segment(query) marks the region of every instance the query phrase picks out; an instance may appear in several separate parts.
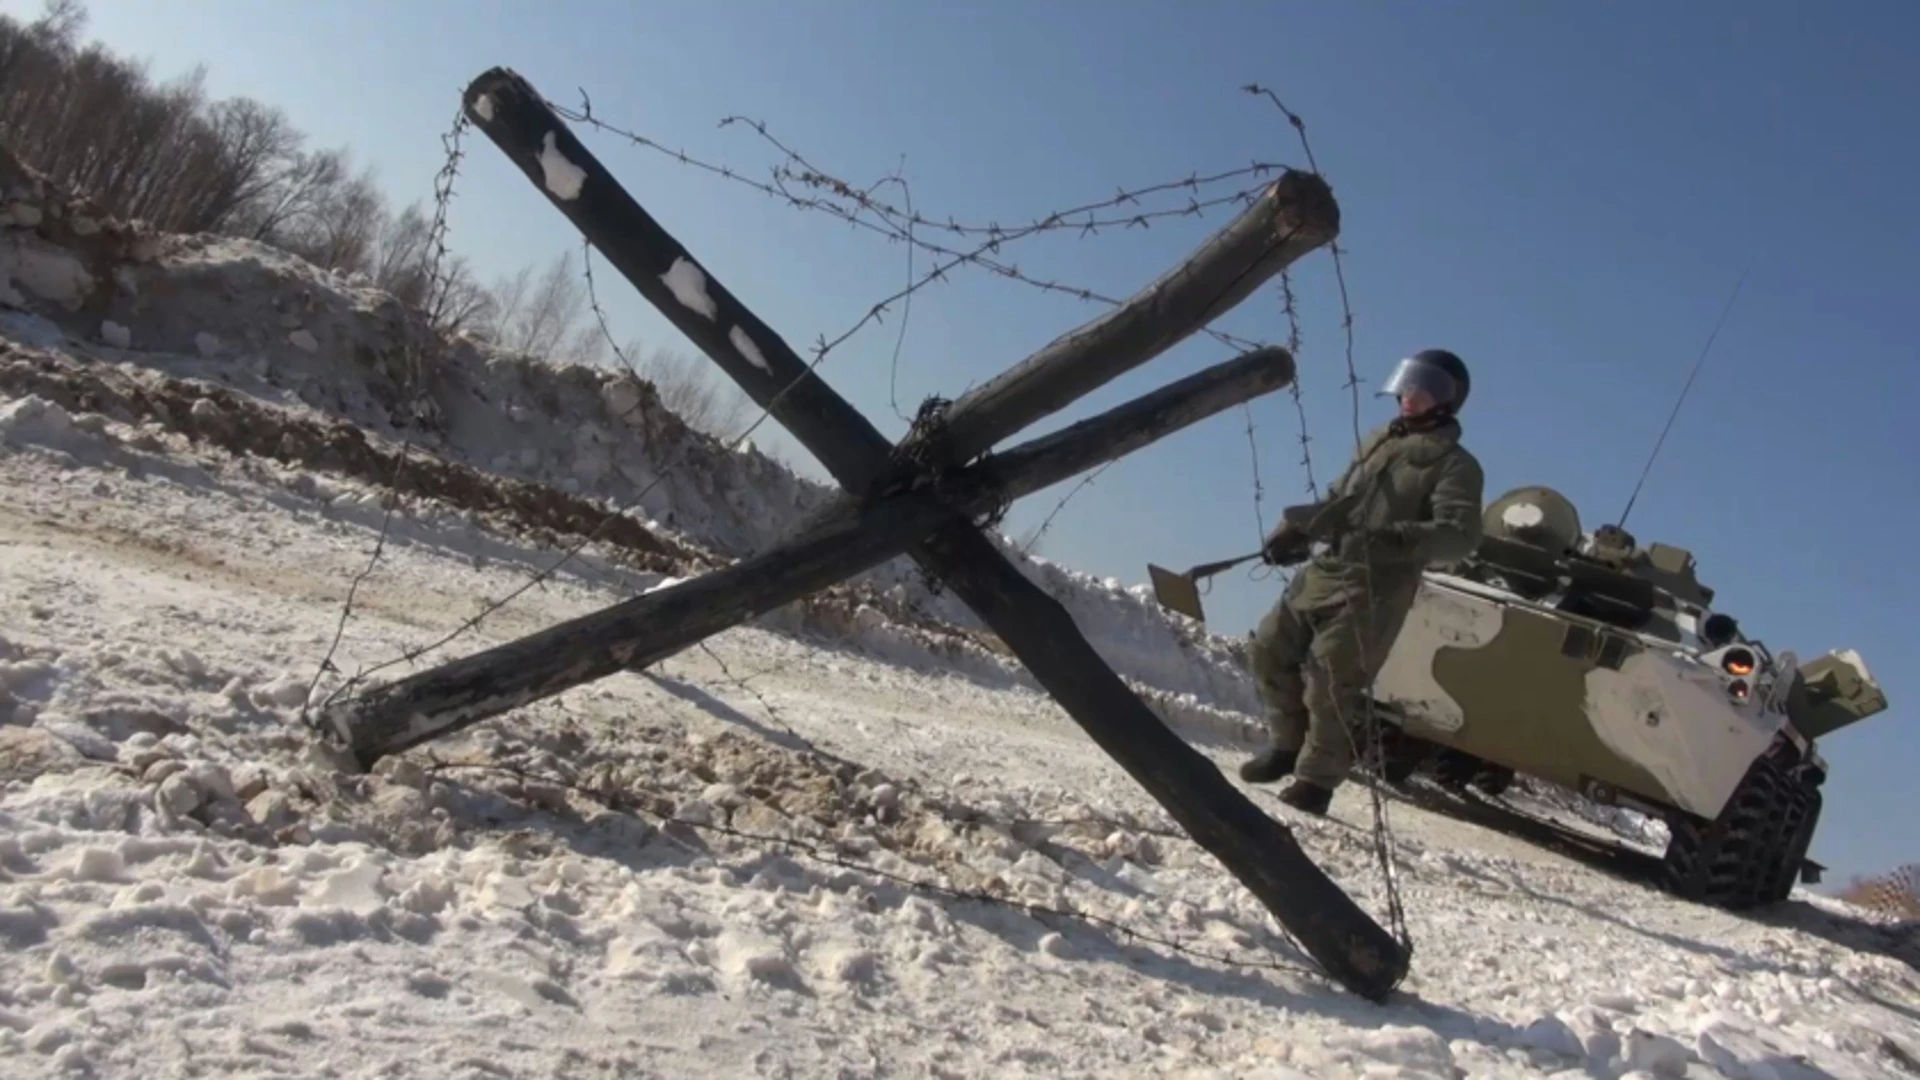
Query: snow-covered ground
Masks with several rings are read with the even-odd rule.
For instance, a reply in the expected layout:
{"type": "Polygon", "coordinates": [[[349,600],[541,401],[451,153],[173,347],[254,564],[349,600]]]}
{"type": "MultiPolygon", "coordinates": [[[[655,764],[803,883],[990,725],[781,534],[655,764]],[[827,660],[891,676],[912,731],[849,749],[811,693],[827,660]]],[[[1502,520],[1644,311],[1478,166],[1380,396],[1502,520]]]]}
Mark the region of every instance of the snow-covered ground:
{"type": "MultiPolygon", "coordinates": [[[[1920,958],[1806,900],[1763,920],[1690,906],[1498,834],[1396,804],[1393,817],[1416,960],[1399,998],[1375,1007],[1306,975],[1227,963],[1297,961],[1264,912],[1041,695],[1013,682],[963,676],[750,627],[659,666],[578,689],[357,777],[335,774],[307,753],[298,710],[379,525],[379,508],[340,482],[26,398],[0,405],[0,768],[0,1053],[5,1075],[580,1076],[900,1075],[1471,1076],[1525,1075],[1910,1076],[1920,1067],[1920,958]],[[903,879],[1089,914],[1135,930],[926,892],[903,879]],[[892,877],[813,858],[781,837],[892,877]]],[[[397,523],[335,658],[349,672],[432,640],[553,557],[537,545],[423,505],[397,523]]],[[[460,638],[460,651],[503,640],[658,582],[592,552],[460,638]]],[[[1371,911],[1384,911],[1363,789],[1347,788],[1331,821],[1297,823],[1307,849],[1371,911]]]]}
{"type": "MultiPolygon", "coordinates": [[[[119,234],[9,187],[0,233],[0,307],[0,352],[0,1076],[1170,1076],[1193,1077],[1483,1076],[1908,1077],[1920,1074],[1920,941],[1813,896],[1749,919],[1683,903],[1550,849],[1398,801],[1390,804],[1401,889],[1416,945],[1412,975],[1390,1003],[1370,1005],[1307,973],[1266,913],[944,598],[897,563],[658,665],[582,687],[350,776],[313,752],[299,718],[322,658],[353,674],[436,642],[511,595],[425,663],[507,640],[764,545],[820,506],[828,494],[757,454],[732,454],[680,427],[631,382],[456,345],[433,365],[434,459],[414,458],[405,503],[341,630],[342,604],[381,532],[399,408],[417,388],[390,301],[252,244],[119,234]],[[638,502],[594,544],[528,589],[607,504],[638,502]]],[[[1253,695],[1230,642],[1177,625],[1137,592],[1030,561],[1105,654],[1194,745],[1230,766],[1246,751],[1253,695]]],[[[1259,791],[1320,864],[1377,917],[1386,911],[1366,789],[1349,785],[1328,821],[1301,820],[1259,791]]],[[[1529,813],[1571,819],[1564,806],[1519,799],[1529,813]]]]}

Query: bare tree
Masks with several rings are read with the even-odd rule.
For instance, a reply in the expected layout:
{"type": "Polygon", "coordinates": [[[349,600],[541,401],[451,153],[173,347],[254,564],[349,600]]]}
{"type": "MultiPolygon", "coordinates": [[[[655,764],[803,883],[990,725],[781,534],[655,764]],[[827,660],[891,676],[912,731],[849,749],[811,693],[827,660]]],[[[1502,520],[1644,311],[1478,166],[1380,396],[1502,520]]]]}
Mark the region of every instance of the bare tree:
{"type": "Polygon", "coordinates": [[[290,219],[266,237],[266,241],[322,267],[344,271],[365,271],[371,266],[388,211],[371,166],[355,177],[317,189],[306,212],[290,219]]]}
{"type": "Polygon", "coordinates": [[[492,290],[493,306],[488,337],[501,348],[542,358],[555,363],[592,364],[606,356],[605,343],[596,321],[591,321],[589,299],[583,276],[576,267],[571,249],[564,250],[536,276],[531,266],[523,268],[514,276],[497,282],[492,290]]]}
{"type": "Polygon", "coordinates": [[[86,195],[117,216],[143,218],[165,230],[190,232],[230,230],[236,222],[279,220],[258,210],[286,202],[286,181],[298,159],[299,135],[280,111],[245,98],[209,103],[204,92],[203,70],[157,86],[143,68],[94,44],[82,47],[77,38],[86,13],[77,0],[53,0],[39,20],[26,26],[0,15],[0,136],[17,156],[44,172],[64,187],[86,195]]]}
{"type": "Polygon", "coordinates": [[[29,87],[43,85],[54,76],[59,57],[75,52],[80,33],[87,21],[87,13],[79,0],[49,0],[39,18],[24,26],[13,20],[0,17],[0,113],[4,112],[4,103],[17,102],[15,95],[26,94],[29,87]]]}
{"type": "Polygon", "coordinates": [[[396,215],[384,219],[367,273],[375,285],[393,294],[405,307],[422,312],[435,329],[447,335],[467,328],[486,332],[494,319],[495,297],[474,279],[465,257],[444,253],[436,278],[433,263],[434,248],[431,221],[417,201],[396,215]]]}
{"type": "Polygon", "coordinates": [[[227,232],[266,243],[296,227],[296,223],[317,215],[329,192],[346,181],[348,153],[343,147],[321,151],[305,152],[291,150],[271,164],[272,172],[265,190],[239,208],[228,222],[227,232]]]}
{"type": "Polygon", "coordinates": [[[717,380],[712,364],[701,356],[662,348],[649,349],[643,360],[639,342],[630,342],[621,351],[633,364],[635,374],[654,386],[662,405],[689,426],[718,438],[736,437],[744,426],[750,402],[734,383],[717,380]]]}
{"type": "MultiPolygon", "coordinates": [[[[199,68],[162,86],[142,66],[79,39],[88,18],[82,0],[49,0],[39,18],[28,24],[0,15],[0,137],[19,158],[119,217],[139,217],[166,231],[225,233],[274,246],[327,269],[363,273],[442,334],[471,329],[504,348],[560,364],[598,364],[612,359],[573,250],[565,250],[542,268],[528,267],[486,289],[476,281],[467,259],[435,250],[431,219],[418,202],[392,214],[370,167],[356,172],[347,148],[310,149],[282,111],[247,98],[208,101],[199,68]]],[[[632,345],[625,350],[640,377],[655,385],[665,406],[695,429],[718,435],[735,434],[747,415],[747,399],[698,357],[632,345]]]]}

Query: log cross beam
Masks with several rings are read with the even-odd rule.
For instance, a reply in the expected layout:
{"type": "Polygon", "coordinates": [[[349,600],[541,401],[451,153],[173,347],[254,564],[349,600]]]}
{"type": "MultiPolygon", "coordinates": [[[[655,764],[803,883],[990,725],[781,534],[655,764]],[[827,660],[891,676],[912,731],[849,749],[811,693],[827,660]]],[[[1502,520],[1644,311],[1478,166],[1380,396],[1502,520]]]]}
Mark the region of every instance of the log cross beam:
{"type": "Polygon", "coordinates": [[[321,714],[315,722],[365,763],[627,667],[639,667],[905,552],[968,604],[1085,732],[1254,894],[1335,981],[1369,1000],[1383,1001],[1408,971],[1409,952],[1312,863],[1288,829],[1270,817],[1155,715],[1096,652],[1061,604],[1023,575],[974,521],[982,512],[1139,447],[1222,409],[1292,382],[1294,362],[1284,350],[1260,349],[1007,452],[986,453],[1001,440],[1160,354],[1245,298],[1276,273],[1337,236],[1340,213],[1329,188],[1318,175],[1288,171],[1187,259],[1125,303],[1057,340],[950,406],[895,447],[634,200],[524,78],[497,67],[475,78],[464,94],[465,113],[640,293],[819,459],[847,494],[823,521],[769,552],[375,689],[321,714]]]}

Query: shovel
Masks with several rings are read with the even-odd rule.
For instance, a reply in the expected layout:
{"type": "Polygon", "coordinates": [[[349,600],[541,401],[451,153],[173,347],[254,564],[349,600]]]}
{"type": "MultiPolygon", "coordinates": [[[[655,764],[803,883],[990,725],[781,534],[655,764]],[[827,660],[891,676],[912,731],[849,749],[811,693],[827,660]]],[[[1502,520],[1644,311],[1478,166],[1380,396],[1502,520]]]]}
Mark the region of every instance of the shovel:
{"type": "MultiPolygon", "coordinates": [[[[1198,588],[1199,581],[1260,557],[1264,552],[1257,551],[1234,558],[1198,565],[1180,575],[1150,563],[1148,569],[1157,600],[1163,607],[1203,623],[1205,619],[1198,588]]],[[[1355,501],[1356,495],[1348,494],[1324,502],[1287,507],[1282,514],[1282,521],[1299,535],[1309,537],[1321,533],[1324,523],[1338,520],[1355,501]]]]}
{"type": "Polygon", "coordinates": [[[1252,553],[1229,559],[1197,565],[1184,573],[1176,573],[1154,564],[1149,564],[1148,569],[1157,600],[1164,607],[1203,623],[1205,619],[1197,582],[1257,558],[1262,554],[1257,551],[1252,553]]]}

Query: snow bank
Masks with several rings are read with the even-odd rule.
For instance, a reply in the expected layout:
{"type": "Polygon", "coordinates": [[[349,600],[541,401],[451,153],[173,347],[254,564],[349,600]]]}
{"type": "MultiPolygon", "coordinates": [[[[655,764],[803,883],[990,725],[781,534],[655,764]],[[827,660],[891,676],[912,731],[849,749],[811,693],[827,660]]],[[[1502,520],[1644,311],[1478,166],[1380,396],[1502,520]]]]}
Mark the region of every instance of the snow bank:
{"type": "MultiPolygon", "coordinates": [[[[299,415],[319,414],[358,428],[371,440],[411,437],[448,461],[511,480],[544,485],[604,509],[622,507],[636,525],[690,549],[735,559],[774,546],[829,503],[836,491],[800,477],[751,446],[736,452],[685,425],[661,404],[651,386],[615,370],[553,365],[469,338],[430,340],[390,295],[260,244],[215,236],[159,235],[105,221],[79,202],[60,200],[27,172],[0,157],[0,174],[14,177],[3,251],[22,252],[1,263],[25,289],[8,303],[39,313],[57,328],[11,322],[7,334],[64,350],[84,346],[89,356],[224,390],[299,415]],[[73,224],[91,222],[88,238],[76,237],[73,224]]],[[[1218,637],[1158,609],[1145,585],[1130,590],[1016,552],[1000,544],[1030,578],[1063,603],[1101,654],[1161,707],[1215,724],[1219,714],[1256,712],[1257,700],[1241,666],[1242,641],[1218,637]]],[[[895,624],[925,629],[944,644],[929,649],[927,634],[863,625],[856,640],[906,661],[961,665],[984,678],[1024,680],[1027,676],[998,652],[973,615],[951,596],[932,594],[915,565],[902,557],[857,579],[862,602],[895,624]]]]}

